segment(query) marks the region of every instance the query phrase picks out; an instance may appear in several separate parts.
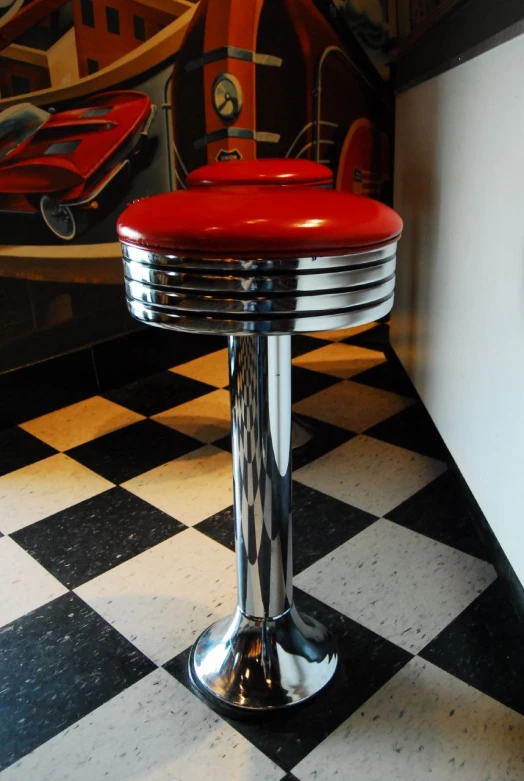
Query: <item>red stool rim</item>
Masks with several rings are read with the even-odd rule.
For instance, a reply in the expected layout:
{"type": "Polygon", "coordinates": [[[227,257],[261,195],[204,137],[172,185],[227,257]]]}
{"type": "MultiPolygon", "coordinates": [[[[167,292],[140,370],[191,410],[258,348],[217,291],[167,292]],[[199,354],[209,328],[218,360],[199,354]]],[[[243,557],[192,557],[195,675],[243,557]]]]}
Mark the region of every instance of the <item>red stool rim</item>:
{"type": "Polygon", "coordinates": [[[252,160],[231,161],[209,164],[196,169],[189,174],[186,180],[188,187],[196,187],[250,185],[312,186],[333,186],[333,172],[328,167],[314,161],[299,159],[264,158],[252,160]]]}
{"type": "Polygon", "coordinates": [[[120,241],[126,244],[163,253],[213,257],[269,258],[342,254],[376,248],[399,239],[402,229],[402,220],[394,210],[375,200],[345,192],[305,187],[293,189],[276,187],[248,187],[209,188],[172,192],[139,200],[130,205],[119,218],[117,228],[120,241]]]}

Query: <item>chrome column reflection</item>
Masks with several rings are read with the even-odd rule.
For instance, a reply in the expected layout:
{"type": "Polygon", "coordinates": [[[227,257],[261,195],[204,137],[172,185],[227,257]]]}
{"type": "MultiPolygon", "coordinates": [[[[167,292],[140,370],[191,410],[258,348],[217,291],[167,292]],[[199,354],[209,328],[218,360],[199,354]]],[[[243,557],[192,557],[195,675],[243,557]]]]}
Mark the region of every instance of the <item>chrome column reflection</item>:
{"type": "Polygon", "coordinates": [[[291,336],[229,337],[230,378],[236,543],[240,608],[244,614],[257,618],[282,615],[292,604],[291,479],[291,336]]]}
{"type": "Polygon", "coordinates": [[[193,681],[205,694],[217,696],[223,703],[250,710],[280,708],[300,702],[314,694],[330,680],[336,669],[337,655],[335,642],[325,628],[314,619],[298,614],[293,604],[292,576],[291,485],[291,336],[229,336],[230,388],[231,396],[236,550],[238,570],[238,607],[233,617],[218,622],[204,632],[193,648],[190,665],[193,681]]]}

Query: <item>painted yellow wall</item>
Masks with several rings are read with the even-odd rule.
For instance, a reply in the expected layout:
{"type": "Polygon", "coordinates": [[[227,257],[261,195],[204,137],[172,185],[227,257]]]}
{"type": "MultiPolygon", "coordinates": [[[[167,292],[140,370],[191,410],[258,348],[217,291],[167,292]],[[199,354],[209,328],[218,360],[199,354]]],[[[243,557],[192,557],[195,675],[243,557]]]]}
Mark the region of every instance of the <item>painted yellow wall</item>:
{"type": "Polygon", "coordinates": [[[76,45],[75,30],[73,26],[56,44],[54,44],[48,52],[48,64],[51,83],[51,87],[58,87],[68,85],[78,81],[79,77],[79,72],[76,45]]]}

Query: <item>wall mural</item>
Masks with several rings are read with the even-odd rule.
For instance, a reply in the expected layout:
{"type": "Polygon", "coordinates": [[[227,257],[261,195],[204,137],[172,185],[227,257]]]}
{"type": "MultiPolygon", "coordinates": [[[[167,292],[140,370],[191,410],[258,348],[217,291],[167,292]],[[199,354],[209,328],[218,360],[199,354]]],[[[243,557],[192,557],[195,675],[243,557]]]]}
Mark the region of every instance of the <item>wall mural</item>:
{"type": "Polygon", "coordinates": [[[18,362],[29,361],[36,332],[45,353],[59,349],[58,329],[69,334],[67,343],[85,343],[131,326],[123,311],[119,254],[115,230],[116,217],[133,198],[185,187],[187,173],[206,162],[269,157],[300,157],[318,160],[333,168],[337,187],[388,201],[391,193],[390,152],[392,98],[388,81],[387,50],[396,30],[395,4],[387,0],[154,0],[0,0],[0,313],[3,335],[0,345],[0,371],[11,365],[14,345],[18,362]],[[119,311],[117,326],[112,320],[112,310],[119,311]],[[100,330],[100,321],[107,316],[107,328],[100,330]],[[42,341],[42,331],[51,337],[42,341]]]}

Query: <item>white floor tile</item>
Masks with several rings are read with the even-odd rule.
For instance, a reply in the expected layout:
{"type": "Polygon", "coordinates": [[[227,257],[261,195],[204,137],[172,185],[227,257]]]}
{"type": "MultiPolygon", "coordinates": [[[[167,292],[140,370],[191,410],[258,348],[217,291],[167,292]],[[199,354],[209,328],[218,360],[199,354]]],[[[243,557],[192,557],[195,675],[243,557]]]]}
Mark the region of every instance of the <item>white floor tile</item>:
{"type": "Polygon", "coordinates": [[[0,542],[0,593],[3,597],[0,601],[0,627],[7,624],[67,592],[66,588],[15,542],[8,537],[1,537],[0,542]]]}
{"type": "Polygon", "coordinates": [[[415,658],[304,759],[293,771],[301,781],[322,781],[327,778],[343,781],[442,781],[520,781],[524,776],[524,717],[427,662],[415,658]]]}
{"type": "Polygon", "coordinates": [[[236,574],[234,553],[194,529],[188,529],[81,586],[74,591],[157,664],[163,664],[191,645],[199,634],[214,621],[233,613],[236,603],[236,574]]]}
{"type": "Polygon", "coordinates": [[[20,427],[60,451],[64,451],[143,419],[143,416],[99,396],[95,396],[84,401],[71,405],[21,424],[20,427]]]}
{"type": "Polygon", "coordinates": [[[413,399],[388,391],[349,381],[343,381],[310,396],[294,405],[294,411],[356,432],[362,432],[410,406],[414,403],[413,399]]]}
{"type": "Polygon", "coordinates": [[[383,353],[357,346],[335,342],[319,348],[293,359],[293,364],[311,370],[346,379],[366,370],[385,362],[385,357],[383,353]]]}
{"type": "Polygon", "coordinates": [[[73,725],[2,773],[2,781],[225,781],[278,781],[284,773],[227,723],[211,711],[164,670],[157,670],[73,725]]]}
{"type": "Polygon", "coordinates": [[[183,364],[171,368],[170,371],[221,388],[226,387],[229,383],[228,354],[227,348],[217,351],[183,364]]]}
{"type": "Polygon", "coordinates": [[[0,529],[4,534],[8,534],[98,494],[113,487],[112,483],[63,454],[58,454],[0,477],[0,529]]]}
{"type": "Polygon", "coordinates": [[[209,445],[184,456],[162,465],[122,484],[129,491],[188,525],[193,525],[233,504],[233,491],[231,454],[209,445]]]}
{"type": "Polygon", "coordinates": [[[442,462],[413,452],[400,447],[361,435],[352,439],[295,472],[294,479],[377,516],[382,516],[429,483],[446,470],[446,465],[442,462]]]}
{"type": "Polygon", "coordinates": [[[493,567],[481,560],[386,520],[382,518],[298,575],[295,580],[296,585],[387,639],[413,653],[417,653],[468,606],[496,577],[493,567]]]}
{"type": "Polygon", "coordinates": [[[207,443],[211,443],[227,435],[230,431],[230,406],[229,391],[219,389],[208,394],[172,408],[155,415],[153,419],[169,427],[207,443]]]}

